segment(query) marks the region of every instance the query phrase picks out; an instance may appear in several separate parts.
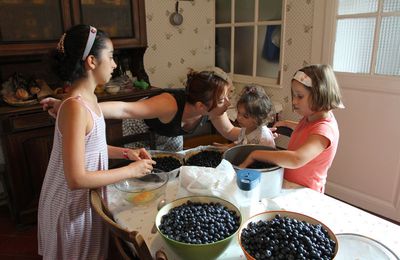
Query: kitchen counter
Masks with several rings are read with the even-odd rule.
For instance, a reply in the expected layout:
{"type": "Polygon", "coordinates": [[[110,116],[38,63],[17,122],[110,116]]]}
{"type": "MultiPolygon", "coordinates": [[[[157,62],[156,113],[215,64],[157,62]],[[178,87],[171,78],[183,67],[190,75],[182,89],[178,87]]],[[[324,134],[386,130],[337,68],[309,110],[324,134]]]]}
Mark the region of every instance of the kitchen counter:
{"type": "MultiPolygon", "coordinates": [[[[295,188],[291,189],[283,189],[280,195],[270,200],[263,200],[260,205],[264,207],[263,210],[276,209],[277,206],[282,209],[303,213],[321,221],[329,227],[335,234],[344,233],[354,233],[366,236],[374,239],[382,243],[388,247],[398,256],[400,256],[400,226],[373,215],[350,205],[330,197],[307,188],[295,188]]],[[[109,208],[114,216],[116,222],[130,230],[136,230],[141,233],[152,253],[162,248],[166,253],[169,260],[179,259],[168,247],[159,234],[151,234],[151,231],[157,211],[157,201],[144,207],[135,207],[122,199],[119,192],[114,186],[109,185],[108,200],[109,208]]],[[[246,259],[238,243],[237,238],[235,238],[227,249],[218,259],[246,259]]],[[[166,193],[166,200],[170,201],[176,198],[179,183],[178,179],[168,182],[166,193]]]]}

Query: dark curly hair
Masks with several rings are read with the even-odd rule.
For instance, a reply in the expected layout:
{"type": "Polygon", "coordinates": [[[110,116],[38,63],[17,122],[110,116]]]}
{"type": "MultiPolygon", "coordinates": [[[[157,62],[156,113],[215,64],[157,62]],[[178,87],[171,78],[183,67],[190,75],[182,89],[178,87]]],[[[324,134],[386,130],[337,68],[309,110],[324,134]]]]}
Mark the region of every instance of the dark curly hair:
{"type": "Polygon", "coordinates": [[[256,119],[259,126],[263,124],[268,122],[270,118],[274,113],[273,105],[270,99],[263,88],[259,86],[251,85],[246,85],[243,89],[239,98],[237,102],[237,107],[243,106],[247,114],[251,117],[256,119]]]}
{"type": "Polygon", "coordinates": [[[217,102],[224,90],[224,87],[230,83],[218,76],[212,71],[205,71],[197,72],[191,69],[187,75],[186,88],[186,94],[187,102],[191,104],[195,104],[197,102],[201,102],[207,106],[210,111],[217,106],[217,102]]]}
{"type": "MultiPolygon", "coordinates": [[[[57,49],[53,50],[50,55],[52,59],[52,69],[59,79],[67,83],[72,83],[78,79],[86,77],[86,72],[84,66],[85,60],[82,59],[85,48],[88,38],[90,27],[89,25],[80,24],[72,27],[62,36],[58,45],[57,49]]],[[[106,49],[106,43],[109,38],[105,32],[101,30],[97,30],[96,36],[92,47],[89,53],[99,59],[101,50],[106,49]]]]}

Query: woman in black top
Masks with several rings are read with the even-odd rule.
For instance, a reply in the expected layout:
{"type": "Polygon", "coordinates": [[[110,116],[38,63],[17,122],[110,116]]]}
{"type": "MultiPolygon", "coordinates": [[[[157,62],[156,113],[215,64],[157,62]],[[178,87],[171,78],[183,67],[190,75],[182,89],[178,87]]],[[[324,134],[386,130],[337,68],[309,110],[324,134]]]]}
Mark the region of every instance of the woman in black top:
{"type": "MultiPolygon", "coordinates": [[[[112,101],[99,103],[105,118],[110,119],[135,119],[137,121],[125,120],[123,125],[124,135],[128,134],[144,132],[149,128],[157,134],[156,143],[157,149],[175,151],[183,149],[182,135],[193,132],[205,120],[209,119],[218,132],[226,138],[230,140],[236,140],[240,132],[240,128],[234,127],[228,117],[226,111],[230,104],[229,102],[228,95],[231,86],[225,73],[218,73],[211,71],[201,71],[203,72],[190,71],[187,76],[186,89],[166,90],[162,93],[152,97],[133,102],[112,101]]],[[[42,104],[44,109],[54,105],[49,113],[54,113],[57,107],[54,99],[43,99],[42,104]]]]}

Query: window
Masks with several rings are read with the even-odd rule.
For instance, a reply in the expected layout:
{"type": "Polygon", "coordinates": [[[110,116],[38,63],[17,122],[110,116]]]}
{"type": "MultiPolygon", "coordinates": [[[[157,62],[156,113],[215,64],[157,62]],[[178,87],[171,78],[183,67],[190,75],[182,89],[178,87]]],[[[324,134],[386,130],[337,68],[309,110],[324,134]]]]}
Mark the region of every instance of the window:
{"type": "Polygon", "coordinates": [[[246,83],[255,83],[270,86],[279,86],[281,65],[281,51],[280,44],[282,41],[282,15],[282,8],[284,0],[215,0],[215,19],[216,23],[215,36],[215,65],[232,74],[235,81],[246,83]]]}
{"type": "Polygon", "coordinates": [[[396,0],[338,0],[336,11],[336,36],[334,48],[333,65],[335,71],[376,75],[400,76],[400,50],[399,46],[400,38],[400,1],[396,0]]]}

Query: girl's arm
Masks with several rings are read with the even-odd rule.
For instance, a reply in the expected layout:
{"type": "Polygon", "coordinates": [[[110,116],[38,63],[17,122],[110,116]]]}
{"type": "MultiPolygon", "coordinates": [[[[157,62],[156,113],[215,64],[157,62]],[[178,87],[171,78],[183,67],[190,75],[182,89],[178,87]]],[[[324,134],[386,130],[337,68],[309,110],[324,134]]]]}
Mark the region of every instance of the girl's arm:
{"type": "Polygon", "coordinates": [[[77,100],[70,100],[63,105],[63,109],[59,111],[60,115],[58,125],[63,137],[62,147],[63,151],[63,158],[64,172],[68,186],[71,190],[87,188],[96,188],[114,183],[129,178],[142,176],[152,171],[154,160],[145,159],[132,163],[124,167],[110,170],[92,171],[87,171],[85,167],[85,136],[93,126],[93,122],[90,113],[77,100]]]}
{"type": "Polygon", "coordinates": [[[244,162],[239,165],[239,167],[244,168],[251,164],[255,161],[268,162],[273,163],[282,167],[290,169],[295,169],[303,166],[309,162],[316,157],[328,147],[330,143],[329,139],[321,135],[314,134],[310,136],[302,146],[298,149],[294,151],[283,150],[281,151],[270,151],[258,150],[251,152],[244,162]]]}
{"type": "Polygon", "coordinates": [[[167,93],[163,93],[153,97],[132,102],[112,101],[99,103],[103,113],[104,117],[110,119],[147,119],[158,118],[162,121],[168,121],[172,119],[178,109],[177,104],[175,98],[171,94],[167,93]]]}
{"type": "Polygon", "coordinates": [[[222,116],[217,116],[210,119],[213,125],[222,136],[231,141],[235,141],[239,138],[240,128],[238,127],[233,126],[233,125],[229,119],[227,114],[226,112],[221,115],[222,116]]]}

